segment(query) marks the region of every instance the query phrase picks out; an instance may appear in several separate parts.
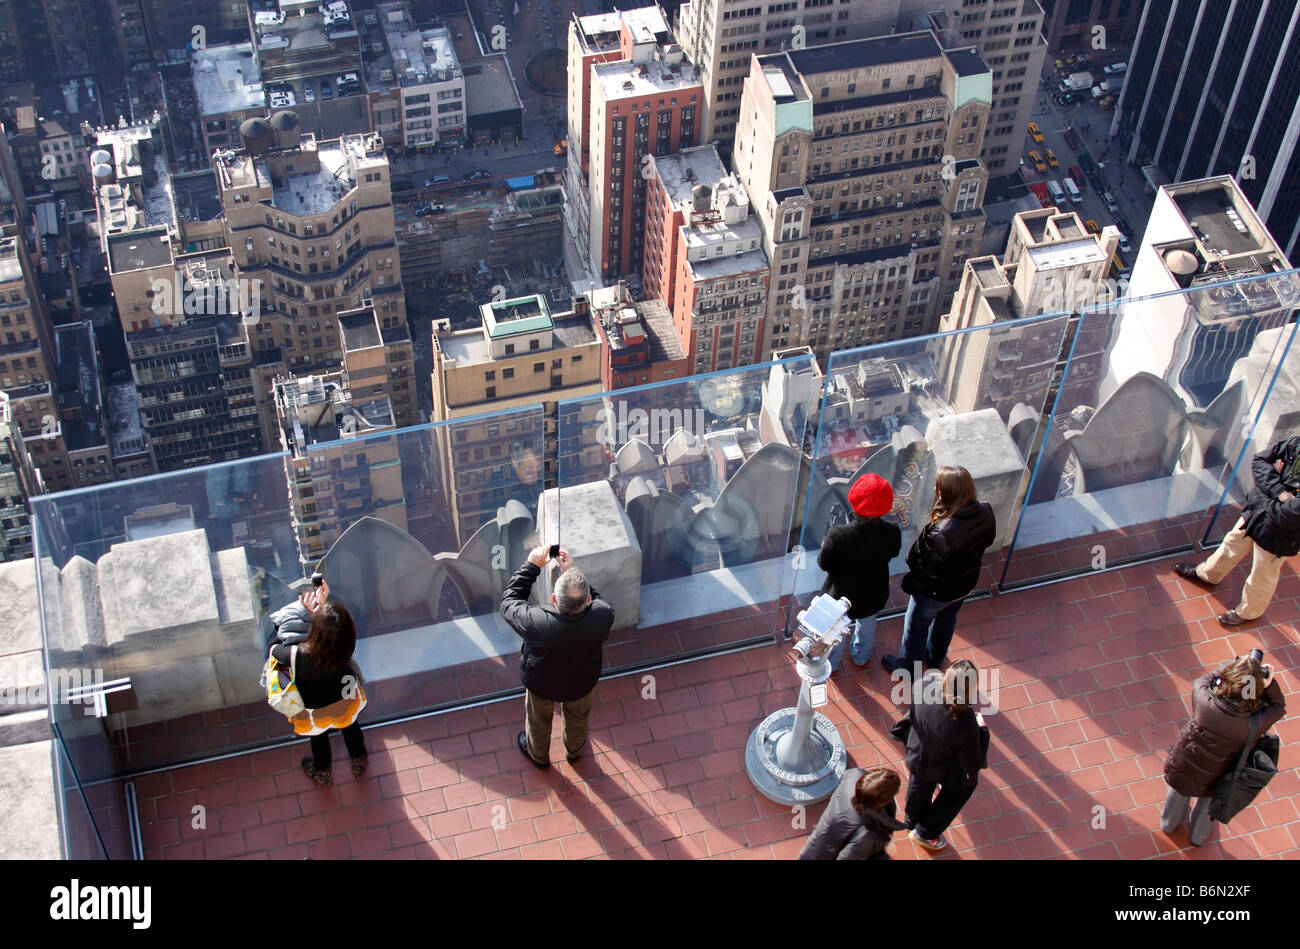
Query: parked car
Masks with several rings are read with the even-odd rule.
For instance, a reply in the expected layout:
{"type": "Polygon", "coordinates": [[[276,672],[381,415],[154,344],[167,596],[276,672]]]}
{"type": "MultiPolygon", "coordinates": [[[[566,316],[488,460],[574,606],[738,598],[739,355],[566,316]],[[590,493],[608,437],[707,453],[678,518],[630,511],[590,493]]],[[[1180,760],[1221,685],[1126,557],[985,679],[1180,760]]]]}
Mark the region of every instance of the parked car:
{"type": "Polygon", "coordinates": [[[473,181],[486,180],[491,178],[492,174],[485,170],[480,169],[465,174],[462,178],[463,181],[473,181]]]}
{"type": "Polygon", "coordinates": [[[1037,172],[1042,173],[1046,173],[1047,167],[1040,153],[1035,150],[1031,150],[1028,155],[1029,160],[1037,172]]]}
{"type": "Polygon", "coordinates": [[[449,176],[445,174],[439,174],[430,178],[426,178],[425,183],[425,187],[435,187],[447,184],[449,184],[451,180],[449,176]]]}
{"type": "Polygon", "coordinates": [[[306,102],[310,103],[315,101],[315,95],[312,87],[308,84],[304,84],[303,90],[304,94],[304,98],[306,102]]]}
{"type": "Polygon", "coordinates": [[[1042,143],[1044,141],[1044,137],[1037,123],[1031,121],[1028,125],[1028,133],[1033,140],[1038,143],[1042,143]]]}
{"type": "Polygon", "coordinates": [[[1075,182],[1078,187],[1082,190],[1086,190],[1085,177],[1084,173],[1078,165],[1073,165],[1068,168],[1069,175],[1075,182]]]}
{"type": "Polygon", "coordinates": [[[328,100],[333,98],[333,89],[329,80],[322,80],[320,86],[321,98],[324,100],[328,100]]]}
{"type": "Polygon", "coordinates": [[[1112,213],[1116,213],[1120,210],[1115,196],[1111,192],[1107,191],[1102,195],[1108,210],[1112,213]]]}
{"type": "Polygon", "coordinates": [[[412,205],[412,211],[417,216],[425,216],[431,213],[431,204],[428,202],[418,202],[412,205]]]}
{"type": "Polygon", "coordinates": [[[1119,236],[1118,244],[1120,251],[1127,254],[1132,252],[1132,245],[1127,235],[1121,232],[1119,236]]]}
{"type": "Polygon", "coordinates": [[[1064,131],[1064,138],[1068,146],[1072,149],[1077,151],[1079,148],[1079,144],[1077,136],[1074,133],[1072,129],[1068,128],[1064,131]]]}
{"type": "Polygon", "coordinates": [[[1127,62],[1120,62],[1105,67],[1103,71],[1106,75],[1117,75],[1126,72],[1127,68],[1127,62]]]}
{"type": "Polygon", "coordinates": [[[1060,164],[1053,150],[1049,148],[1045,150],[1045,155],[1047,163],[1052,167],[1059,167],[1060,164]]]}

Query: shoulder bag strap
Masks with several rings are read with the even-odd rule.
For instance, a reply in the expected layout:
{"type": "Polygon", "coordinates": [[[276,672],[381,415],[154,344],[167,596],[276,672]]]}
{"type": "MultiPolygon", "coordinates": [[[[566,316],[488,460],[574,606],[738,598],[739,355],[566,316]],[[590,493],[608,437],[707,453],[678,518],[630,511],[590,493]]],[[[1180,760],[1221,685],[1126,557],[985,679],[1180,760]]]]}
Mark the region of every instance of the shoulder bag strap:
{"type": "Polygon", "coordinates": [[[296,682],[296,657],[298,649],[298,645],[293,645],[291,648],[291,660],[290,664],[291,670],[291,681],[296,682]]]}
{"type": "Polygon", "coordinates": [[[1255,746],[1262,720],[1262,711],[1257,711],[1250,716],[1250,728],[1248,740],[1239,757],[1234,771],[1232,784],[1236,783],[1242,772],[1248,758],[1255,746]]]}

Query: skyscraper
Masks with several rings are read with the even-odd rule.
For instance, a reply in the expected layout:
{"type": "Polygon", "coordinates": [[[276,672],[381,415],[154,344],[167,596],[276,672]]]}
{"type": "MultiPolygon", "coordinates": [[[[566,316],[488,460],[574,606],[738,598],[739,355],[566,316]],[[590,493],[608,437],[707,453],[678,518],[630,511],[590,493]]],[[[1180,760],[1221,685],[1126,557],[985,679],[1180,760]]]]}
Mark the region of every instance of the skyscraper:
{"type": "Polygon", "coordinates": [[[992,76],[975,49],[945,50],[928,30],[755,57],[745,91],[733,162],[764,235],[762,245],[773,268],[760,361],[777,349],[808,344],[822,359],[832,350],[932,332],[960,277],[960,259],[978,250],[984,227],[983,196],[988,174],[978,157],[989,118],[992,76]]]}
{"type": "Polygon", "coordinates": [[[733,0],[689,0],[680,6],[676,23],[679,39],[691,61],[697,66],[704,89],[703,142],[716,142],[722,151],[729,153],[737,128],[744,80],[748,76],[751,56],[891,33],[899,16],[900,0],[809,0],[768,3],[757,2],[744,6],[733,0]]]}
{"type": "Polygon", "coordinates": [[[1232,174],[1284,253],[1294,257],[1300,237],[1300,120],[1300,6],[1287,0],[1149,0],[1144,10],[1121,97],[1110,130],[1119,137],[1129,162],[1158,169],[1147,174],[1152,185],[1232,174]]]}
{"type": "Polygon", "coordinates": [[[576,18],[570,28],[570,158],[566,186],[568,202],[583,205],[568,212],[565,229],[579,259],[571,262],[570,279],[578,284],[590,279],[602,283],[640,270],[644,236],[648,158],[667,155],[697,143],[703,91],[695,71],[671,36],[657,6],[633,11],[576,18]]]}

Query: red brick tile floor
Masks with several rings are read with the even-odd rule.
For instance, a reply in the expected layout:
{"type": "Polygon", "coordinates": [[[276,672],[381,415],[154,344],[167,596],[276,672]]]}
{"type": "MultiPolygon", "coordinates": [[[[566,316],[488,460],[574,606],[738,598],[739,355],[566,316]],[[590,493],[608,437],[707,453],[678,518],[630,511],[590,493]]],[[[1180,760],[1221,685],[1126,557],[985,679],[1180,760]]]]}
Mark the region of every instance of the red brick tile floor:
{"type": "MultiPolygon", "coordinates": [[[[136,778],[145,853],[148,858],[794,858],[823,806],[809,807],[803,818],[757,794],[743,770],[743,748],[760,718],[794,701],[797,682],[787,648],[772,645],[601,681],[592,715],[590,752],[574,767],[566,763],[556,724],[547,772],[529,766],[513,743],[524,712],[519,699],[366,730],[371,769],[361,780],[351,777],[340,738],[334,736],[336,785],[317,790],[299,769],[306,742],[136,778]],[[205,807],[205,828],[193,829],[195,804],[205,807]]],[[[1276,728],[1285,748],[1300,745],[1299,636],[1300,579],[1287,567],[1266,621],[1227,631],[1213,617],[1234,604],[1245,570],[1236,571],[1218,592],[1206,593],[1172,576],[1171,559],[968,603],[962,610],[950,658],[966,657],[1000,676],[999,713],[989,717],[993,746],[978,789],[949,832],[950,850],[932,858],[899,833],[890,850],[900,859],[1046,858],[1207,859],[1300,856],[1300,771],[1286,766],[1257,802],[1198,849],[1190,847],[1184,829],[1168,837],[1158,827],[1164,757],[1187,712],[1190,681],[1214,663],[1259,645],[1265,649],[1293,708],[1276,728]]],[[[905,779],[900,747],[886,732],[899,713],[878,657],[900,640],[901,616],[881,623],[872,665],[862,671],[847,662],[834,678],[825,714],[838,726],[853,765],[895,767],[905,779]]]]}

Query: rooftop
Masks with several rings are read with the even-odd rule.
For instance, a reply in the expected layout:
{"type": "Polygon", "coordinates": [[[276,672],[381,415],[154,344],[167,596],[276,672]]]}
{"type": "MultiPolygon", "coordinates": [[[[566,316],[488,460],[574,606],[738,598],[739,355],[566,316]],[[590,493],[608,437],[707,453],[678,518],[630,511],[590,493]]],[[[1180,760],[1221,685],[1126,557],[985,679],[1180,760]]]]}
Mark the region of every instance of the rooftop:
{"type": "Polygon", "coordinates": [[[115,459],[144,450],[147,444],[145,440],[146,434],[140,420],[138,396],[134,382],[128,381],[108,386],[107,392],[107,411],[111,435],[111,450],[115,459]]]}
{"type": "Polygon", "coordinates": [[[578,25],[578,33],[590,52],[619,48],[622,23],[627,23],[635,36],[648,34],[659,40],[665,40],[671,35],[669,26],[663,15],[663,11],[656,5],[624,11],[619,11],[575,17],[578,25]]]}
{"type": "Polygon", "coordinates": [[[935,36],[927,31],[912,32],[808,47],[785,53],[801,75],[809,76],[824,73],[870,68],[937,58],[944,53],[935,36]]]}
{"type": "Polygon", "coordinates": [[[161,228],[108,235],[107,242],[111,272],[120,273],[163,266],[172,260],[172,247],[167,231],[161,228]]]}
{"type": "Polygon", "coordinates": [[[1024,254],[1033,260],[1037,269],[1066,268],[1085,263],[1094,263],[1104,260],[1104,256],[1093,235],[1089,234],[1077,239],[1056,241],[1052,243],[1027,248],[1024,254]]]}
{"type": "Polygon", "coordinates": [[[486,304],[482,309],[484,328],[490,338],[501,338],[521,334],[536,332],[551,328],[552,322],[550,311],[544,296],[532,295],[524,297],[486,304]]]}
{"type": "Polygon", "coordinates": [[[463,61],[467,116],[486,116],[505,111],[522,108],[522,103],[511,74],[509,64],[504,53],[500,53],[463,61]]]}
{"type": "Polygon", "coordinates": [[[71,452],[108,444],[108,433],[104,431],[99,371],[93,325],[85,321],[55,328],[58,358],[57,372],[60,414],[65,442],[71,452]]]}
{"type": "Polygon", "coordinates": [[[202,116],[217,116],[249,110],[264,110],[266,103],[258,63],[254,56],[252,42],[213,47],[194,51],[191,61],[194,85],[199,111],[202,116]]]}
{"type": "Polygon", "coordinates": [[[713,145],[703,145],[686,148],[675,154],[651,157],[657,175],[663,183],[670,202],[675,207],[689,206],[693,199],[693,189],[700,184],[715,184],[729,175],[713,145]]]}
{"type": "Polygon", "coordinates": [[[649,96],[696,87],[700,83],[693,66],[685,61],[676,65],[666,65],[657,59],[641,64],[626,61],[598,64],[594,67],[593,80],[602,91],[602,97],[608,101],[649,96]]]}

